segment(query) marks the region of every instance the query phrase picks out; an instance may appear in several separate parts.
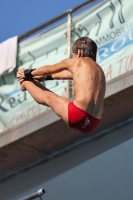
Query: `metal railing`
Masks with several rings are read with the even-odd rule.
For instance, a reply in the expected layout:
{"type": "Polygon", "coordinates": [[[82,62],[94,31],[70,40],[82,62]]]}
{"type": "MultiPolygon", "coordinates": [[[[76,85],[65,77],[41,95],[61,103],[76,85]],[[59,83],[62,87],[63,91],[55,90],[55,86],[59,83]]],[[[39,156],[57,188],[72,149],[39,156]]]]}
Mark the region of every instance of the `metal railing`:
{"type": "Polygon", "coordinates": [[[45,191],[44,189],[39,189],[38,191],[27,196],[20,199],[21,200],[32,200],[39,197],[40,199],[41,200],[42,200],[41,196],[44,195],[45,191]]]}
{"type": "Polygon", "coordinates": [[[79,10],[80,9],[81,9],[86,6],[96,1],[97,0],[88,0],[90,1],[85,1],[85,2],[77,6],[72,9],[70,9],[67,11],[61,14],[56,17],[55,17],[50,20],[49,20],[46,22],[34,28],[19,36],[18,39],[19,42],[29,36],[30,36],[35,33],[41,30],[54,23],[67,16],[67,15],[69,16],[68,19],[69,20],[70,15],[75,12],[79,10]]]}
{"type": "MultiPolygon", "coordinates": [[[[61,14],[54,18],[50,20],[49,20],[46,22],[23,34],[18,37],[18,42],[19,42],[24,39],[41,30],[58,21],[64,18],[65,17],[67,17],[67,35],[66,33],[67,39],[67,58],[70,58],[71,56],[71,35],[72,19],[72,13],[73,13],[79,10],[80,9],[81,9],[90,4],[97,1],[98,0],[90,0],[88,1],[87,1],[77,6],[72,9],[70,9],[62,14],[61,14]]],[[[72,87],[73,83],[71,80],[68,80],[67,83],[66,91],[67,95],[68,96],[66,97],[71,99],[73,95],[73,91],[72,87]]]]}

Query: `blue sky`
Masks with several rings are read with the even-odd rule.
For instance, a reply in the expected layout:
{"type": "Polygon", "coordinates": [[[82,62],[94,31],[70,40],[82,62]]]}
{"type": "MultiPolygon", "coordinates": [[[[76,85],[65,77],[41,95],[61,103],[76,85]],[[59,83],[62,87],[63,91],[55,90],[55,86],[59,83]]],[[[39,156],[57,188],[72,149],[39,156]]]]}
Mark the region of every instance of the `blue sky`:
{"type": "MultiPolygon", "coordinates": [[[[53,18],[69,9],[73,8],[78,5],[86,1],[84,0],[46,0],[22,0],[1,0],[0,3],[0,42],[1,42],[11,37],[18,35],[18,36],[43,23],[53,18]]],[[[96,1],[100,1],[102,0],[98,0],[96,1]]]]}

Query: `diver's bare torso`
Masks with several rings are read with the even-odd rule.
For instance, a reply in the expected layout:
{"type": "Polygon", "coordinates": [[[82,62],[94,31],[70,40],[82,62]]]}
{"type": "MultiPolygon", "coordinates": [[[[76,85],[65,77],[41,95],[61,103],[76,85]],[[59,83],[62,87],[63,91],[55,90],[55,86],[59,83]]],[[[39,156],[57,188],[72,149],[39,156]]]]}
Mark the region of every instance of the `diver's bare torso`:
{"type": "Polygon", "coordinates": [[[105,77],[103,71],[99,65],[89,57],[84,57],[82,58],[74,58],[72,59],[76,59],[74,65],[69,68],[72,74],[74,83],[74,98],[73,103],[78,107],[95,117],[99,119],[101,119],[103,111],[103,106],[105,91],[106,85],[105,81],[105,77]]]}

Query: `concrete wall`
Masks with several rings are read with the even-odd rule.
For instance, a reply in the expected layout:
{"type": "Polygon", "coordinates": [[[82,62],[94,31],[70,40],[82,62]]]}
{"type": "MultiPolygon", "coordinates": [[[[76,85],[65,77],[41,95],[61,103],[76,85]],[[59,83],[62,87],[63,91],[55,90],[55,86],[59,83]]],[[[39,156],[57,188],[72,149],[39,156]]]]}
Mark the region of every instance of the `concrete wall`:
{"type": "Polygon", "coordinates": [[[80,199],[89,200],[133,200],[133,192],[132,188],[133,184],[133,122],[131,119],[130,121],[120,126],[109,132],[90,141],[88,139],[79,145],[75,145],[75,147],[71,148],[63,154],[54,157],[48,161],[42,163],[27,170],[23,171],[8,179],[4,180],[0,183],[0,199],[7,200],[18,200],[23,197],[42,188],[46,189],[46,193],[41,199],[48,200],[82,200],[80,199]]]}

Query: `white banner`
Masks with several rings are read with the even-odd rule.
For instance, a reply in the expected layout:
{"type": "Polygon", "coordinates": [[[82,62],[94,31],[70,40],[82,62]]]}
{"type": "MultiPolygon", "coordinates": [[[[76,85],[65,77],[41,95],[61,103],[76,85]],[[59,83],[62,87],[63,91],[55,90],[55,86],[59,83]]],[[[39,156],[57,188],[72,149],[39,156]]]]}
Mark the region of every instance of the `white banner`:
{"type": "MultiPolygon", "coordinates": [[[[10,128],[14,127],[27,121],[48,110],[48,107],[37,104],[29,94],[26,90],[25,92],[20,91],[18,82],[16,78],[16,73],[19,68],[27,68],[31,69],[36,68],[43,66],[47,64],[53,64],[59,62],[67,57],[67,40],[65,36],[66,28],[66,23],[64,23],[59,26],[57,26],[51,30],[47,32],[43,33],[20,44],[18,53],[17,67],[13,73],[3,75],[0,79],[0,133],[10,128]]],[[[61,96],[66,96],[66,81],[52,80],[54,81],[46,81],[42,84],[57,94],[61,96]]]]}
{"type": "Polygon", "coordinates": [[[106,76],[106,80],[108,81],[121,75],[133,69],[133,14],[132,10],[133,6],[133,0],[111,0],[99,6],[99,5],[89,10],[88,10],[77,16],[73,20],[73,41],[78,38],[83,36],[87,36],[91,38],[96,42],[98,46],[97,61],[104,71],[106,76]]]}
{"type": "MultiPolygon", "coordinates": [[[[98,46],[97,61],[101,66],[105,73],[107,81],[111,80],[133,69],[133,14],[132,10],[133,6],[133,0],[112,0],[102,3],[90,9],[85,11],[78,15],[73,18],[72,23],[73,23],[72,30],[72,43],[78,38],[83,36],[87,36],[91,38],[96,42],[98,46]]],[[[24,122],[42,113],[47,111],[47,107],[39,105],[32,99],[28,92],[20,92],[19,85],[15,77],[18,68],[22,67],[31,69],[40,67],[47,64],[53,64],[59,62],[67,57],[66,48],[67,50],[67,41],[65,36],[67,31],[66,22],[46,32],[27,40],[20,45],[18,54],[17,67],[11,74],[7,74],[0,78],[0,131],[1,133],[6,130],[24,122]]],[[[51,81],[44,83],[48,88],[60,95],[65,96],[66,88],[66,81],[51,81]]]]}

